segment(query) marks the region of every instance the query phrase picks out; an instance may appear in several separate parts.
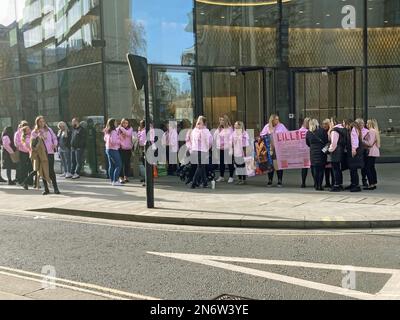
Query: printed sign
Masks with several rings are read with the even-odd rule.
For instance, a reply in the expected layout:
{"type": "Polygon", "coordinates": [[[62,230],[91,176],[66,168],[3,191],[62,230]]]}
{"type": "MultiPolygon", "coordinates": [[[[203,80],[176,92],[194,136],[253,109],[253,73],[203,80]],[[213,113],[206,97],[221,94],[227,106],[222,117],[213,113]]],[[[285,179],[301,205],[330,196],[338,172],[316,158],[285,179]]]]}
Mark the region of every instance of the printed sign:
{"type": "Polygon", "coordinates": [[[310,152],[309,148],[306,143],[306,132],[302,131],[289,131],[291,132],[276,133],[273,135],[273,139],[274,143],[277,161],[277,169],[282,170],[297,169],[310,168],[311,165],[310,160],[310,152]]]}

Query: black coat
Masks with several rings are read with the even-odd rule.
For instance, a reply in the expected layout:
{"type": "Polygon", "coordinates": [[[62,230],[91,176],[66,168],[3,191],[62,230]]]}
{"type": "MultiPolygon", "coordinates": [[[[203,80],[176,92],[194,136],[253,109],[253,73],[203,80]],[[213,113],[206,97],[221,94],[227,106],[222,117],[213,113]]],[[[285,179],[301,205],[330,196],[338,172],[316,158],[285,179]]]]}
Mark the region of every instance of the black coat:
{"type": "Polygon", "coordinates": [[[326,131],[322,128],[318,128],[315,132],[308,131],[306,137],[306,142],[310,149],[310,157],[312,166],[325,166],[327,162],[327,155],[322,152],[322,150],[328,143],[328,136],[326,131]]]}
{"type": "Polygon", "coordinates": [[[337,132],[339,135],[339,139],[338,141],[336,150],[332,153],[331,154],[331,162],[334,163],[342,163],[345,159],[345,153],[347,146],[348,137],[348,132],[345,128],[341,128],[337,127],[339,128],[334,128],[333,131],[337,132]]]}
{"type": "Polygon", "coordinates": [[[86,146],[86,130],[81,126],[77,127],[79,128],[73,128],[71,138],[71,148],[74,149],[84,149],[86,146]]]}

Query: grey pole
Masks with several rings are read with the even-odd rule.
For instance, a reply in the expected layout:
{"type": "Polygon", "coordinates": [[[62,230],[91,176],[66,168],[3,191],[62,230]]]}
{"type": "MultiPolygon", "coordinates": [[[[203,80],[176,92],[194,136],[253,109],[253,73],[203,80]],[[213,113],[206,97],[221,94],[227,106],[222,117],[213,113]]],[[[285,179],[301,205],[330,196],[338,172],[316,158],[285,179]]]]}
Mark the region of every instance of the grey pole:
{"type": "Polygon", "coordinates": [[[145,100],[145,111],[146,133],[147,137],[146,142],[146,154],[145,158],[146,168],[146,175],[145,179],[146,183],[146,189],[147,207],[152,210],[155,206],[154,202],[154,178],[153,165],[147,161],[147,152],[149,152],[151,148],[150,133],[151,128],[150,123],[151,122],[149,102],[149,92],[148,77],[146,73],[144,84],[145,100]]]}
{"type": "Polygon", "coordinates": [[[368,0],[364,0],[364,14],[363,41],[363,111],[364,119],[368,121],[368,117],[369,109],[368,111],[369,101],[368,90],[369,82],[368,63],[369,65],[368,56],[368,0]]]}

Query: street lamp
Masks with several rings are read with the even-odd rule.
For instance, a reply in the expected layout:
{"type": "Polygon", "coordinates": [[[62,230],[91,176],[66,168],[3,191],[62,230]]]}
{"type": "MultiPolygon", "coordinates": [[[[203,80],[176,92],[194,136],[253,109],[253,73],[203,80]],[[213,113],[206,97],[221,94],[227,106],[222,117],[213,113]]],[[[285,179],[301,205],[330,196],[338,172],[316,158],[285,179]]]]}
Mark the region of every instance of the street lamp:
{"type": "Polygon", "coordinates": [[[127,58],[135,88],[138,90],[142,90],[144,86],[145,100],[145,113],[146,135],[145,160],[146,172],[145,176],[146,188],[147,208],[151,209],[155,207],[154,202],[154,179],[153,166],[147,160],[147,153],[151,147],[150,134],[150,124],[151,120],[150,117],[149,98],[148,75],[148,66],[147,59],[143,57],[131,54],[127,54],[127,58]]]}

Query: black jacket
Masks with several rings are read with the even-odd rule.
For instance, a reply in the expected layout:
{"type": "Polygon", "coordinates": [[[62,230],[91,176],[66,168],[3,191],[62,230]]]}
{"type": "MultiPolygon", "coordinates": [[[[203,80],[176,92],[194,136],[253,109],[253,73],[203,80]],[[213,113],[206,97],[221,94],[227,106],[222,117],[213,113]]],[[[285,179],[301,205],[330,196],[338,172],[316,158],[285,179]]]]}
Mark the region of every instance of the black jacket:
{"type": "Polygon", "coordinates": [[[347,146],[347,140],[348,131],[344,128],[334,128],[333,131],[337,132],[339,135],[339,139],[338,141],[336,150],[332,153],[331,154],[331,162],[334,163],[342,163],[345,157],[345,153],[347,146]]]}
{"type": "Polygon", "coordinates": [[[62,150],[67,150],[71,149],[71,133],[68,129],[67,133],[67,137],[63,136],[62,133],[59,132],[57,136],[58,140],[59,146],[62,150]]]}
{"type": "Polygon", "coordinates": [[[318,128],[315,132],[308,131],[306,137],[306,142],[310,149],[310,157],[312,166],[322,166],[326,165],[327,159],[327,155],[322,152],[322,150],[328,143],[328,136],[326,131],[322,128],[318,128]]]}
{"type": "Polygon", "coordinates": [[[72,129],[71,142],[71,148],[76,149],[82,149],[86,147],[86,133],[85,129],[81,126],[77,127],[79,128],[74,128],[72,129]]]}

